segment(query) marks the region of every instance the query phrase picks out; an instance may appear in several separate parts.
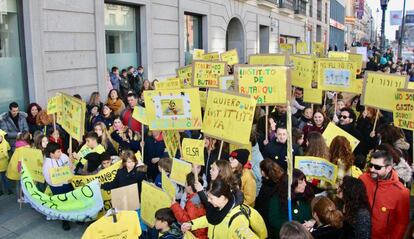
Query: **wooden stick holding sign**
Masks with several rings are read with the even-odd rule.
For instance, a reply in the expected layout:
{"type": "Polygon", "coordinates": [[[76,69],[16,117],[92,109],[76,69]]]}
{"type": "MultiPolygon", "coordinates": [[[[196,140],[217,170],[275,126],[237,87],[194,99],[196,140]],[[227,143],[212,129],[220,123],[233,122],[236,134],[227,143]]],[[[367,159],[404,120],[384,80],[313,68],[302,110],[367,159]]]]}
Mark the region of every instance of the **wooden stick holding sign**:
{"type": "Polygon", "coordinates": [[[292,116],[290,103],[288,100],[287,105],[287,129],[288,133],[287,148],[287,165],[288,185],[288,217],[289,221],[292,221],[292,211],[291,192],[291,188],[293,176],[293,152],[292,131],[292,116]]]}
{"type": "Polygon", "coordinates": [[[270,106],[266,105],[265,120],[265,140],[268,140],[268,119],[269,111],[269,107],[270,106]]]}
{"type": "Polygon", "coordinates": [[[373,130],[371,131],[375,132],[377,124],[378,118],[379,118],[379,114],[380,110],[378,108],[377,110],[374,123],[373,128],[373,130]]]}
{"type": "Polygon", "coordinates": [[[51,114],[53,115],[53,121],[54,131],[56,131],[56,114],[55,113],[51,114]]]}
{"type": "Polygon", "coordinates": [[[220,160],[221,158],[222,150],[224,142],[222,139],[221,142],[218,156],[217,160],[220,160]]]}
{"type": "Polygon", "coordinates": [[[145,124],[141,123],[141,131],[142,129],[141,133],[142,131],[141,136],[141,151],[142,161],[144,161],[144,147],[145,145],[144,140],[145,134],[144,125],[145,124]]]}

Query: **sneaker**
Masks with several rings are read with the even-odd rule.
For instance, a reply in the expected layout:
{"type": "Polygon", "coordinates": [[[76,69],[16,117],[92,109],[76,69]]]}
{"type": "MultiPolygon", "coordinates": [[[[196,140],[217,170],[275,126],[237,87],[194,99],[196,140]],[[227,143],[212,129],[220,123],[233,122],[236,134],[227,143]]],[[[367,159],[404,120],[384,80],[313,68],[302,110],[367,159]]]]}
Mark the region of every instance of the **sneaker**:
{"type": "Polygon", "coordinates": [[[22,198],[18,198],[17,201],[19,203],[26,203],[25,199],[24,198],[23,196],[22,198]]]}
{"type": "Polygon", "coordinates": [[[70,221],[62,221],[62,229],[65,231],[67,231],[71,229],[69,222],[70,221]]]}

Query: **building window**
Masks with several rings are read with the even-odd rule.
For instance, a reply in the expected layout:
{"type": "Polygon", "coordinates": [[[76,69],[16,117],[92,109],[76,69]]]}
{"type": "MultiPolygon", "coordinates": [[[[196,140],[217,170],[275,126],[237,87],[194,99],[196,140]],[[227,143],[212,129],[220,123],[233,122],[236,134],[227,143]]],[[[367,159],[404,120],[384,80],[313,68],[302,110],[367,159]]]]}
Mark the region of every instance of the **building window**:
{"type": "Polygon", "coordinates": [[[202,33],[202,17],[203,16],[190,13],[185,13],[184,16],[184,37],[185,41],[184,42],[185,64],[186,65],[191,64],[192,60],[192,53],[194,49],[201,49],[203,48],[202,33]]]}
{"type": "Polygon", "coordinates": [[[309,17],[313,17],[313,0],[310,0],[309,3],[309,17]]]}
{"type": "Polygon", "coordinates": [[[322,21],[322,0],[317,0],[317,20],[322,21]]]}
{"type": "Polygon", "coordinates": [[[325,23],[328,23],[328,3],[325,3],[325,23]]]}
{"type": "Polygon", "coordinates": [[[138,10],[136,7],[112,4],[105,4],[104,14],[106,47],[106,52],[107,68],[110,69],[114,66],[118,66],[120,68],[126,68],[131,65],[135,67],[139,65],[140,63],[139,32],[139,17],[138,10]]]}
{"type": "Polygon", "coordinates": [[[0,1],[0,72],[1,78],[0,82],[1,86],[0,91],[1,96],[0,99],[0,111],[3,112],[8,110],[8,106],[10,102],[15,101],[19,103],[21,110],[25,109],[25,105],[27,102],[27,87],[24,72],[25,61],[22,49],[23,49],[22,21],[20,1],[14,0],[10,0],[6,1],[0,1]]]}

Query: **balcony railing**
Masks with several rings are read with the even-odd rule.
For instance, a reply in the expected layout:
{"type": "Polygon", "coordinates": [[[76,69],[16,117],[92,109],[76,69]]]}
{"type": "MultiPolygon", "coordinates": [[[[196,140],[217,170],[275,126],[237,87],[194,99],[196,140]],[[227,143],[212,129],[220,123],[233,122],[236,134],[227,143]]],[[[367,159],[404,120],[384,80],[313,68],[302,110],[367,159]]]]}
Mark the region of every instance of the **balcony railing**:
{"type": "Polygon", "coordinates": [[[295,10],[294,7],[294,0],[279,0],[279,7],[282,8],[286,8],[292,10],[292,11],[295,10]]]}
{"type": "Polygon", "coordinates": [[[281,8],[286,8],[290,10],[294,11],[295,14],[301,14],[306,16],[306,1],[302,0],[278,0],[278,6],[281,8]]]}

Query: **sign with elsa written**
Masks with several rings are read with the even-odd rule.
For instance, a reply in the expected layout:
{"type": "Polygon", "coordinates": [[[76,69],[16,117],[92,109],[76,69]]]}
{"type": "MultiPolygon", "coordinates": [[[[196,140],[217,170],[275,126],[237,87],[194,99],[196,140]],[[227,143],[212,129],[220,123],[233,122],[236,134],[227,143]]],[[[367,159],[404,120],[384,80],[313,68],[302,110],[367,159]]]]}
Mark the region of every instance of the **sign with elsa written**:
{"type": "Polygon", "coordinates": [[[405,129],[413,131],[414,129],[414,91],[412,90],[405,90],[399,89],[395,94],[393,106],[394,106],[393,111],[393,119],[395,126],[405,129]]]}
{"type": "Polygon", "coordinates": [[[307,176],[328,182],[332,184],[336,183],[337,174],[338,172],[338,167],[334,164],[325,159],[316,157],[306,156],[295,156],[295,167],[303,172],[307,176]]]}
{"type": "Polygon", "coordinates": [[[316,65],[317,65],[318,83],[318,88],[327,91],[336,91],[354,93],[358,93],[358,85],[356,82],[356,70],[358,67],[356,61],[349,61],[330,59],[326,58],[324,59],[318,59],[316,65]]]}
{"type": "Polygon", "coordinates": [[[202,120],[200,102],[200,95],[197,88],[186,88],[188,89],[170,90],[162,90],[144,91],[144,96],[146,100],[146,110],[150,130],[182,130],[201,129],[202,120]]]}
{"type": "Polygon", "coordinates": [[[208,94],[207,103],[204,116],[202,130],[206,135],[229,142],[237,144],[249,144],[249,139],[251,131],[255,108],[256,102],[251,96],[227,92],[226,93],[214,90],[210,90],[208,94]]]}
{"type": "Polygon", "coordinates": [[[235,80],[239,93],[250,95],[256,100],[257,105],[263,105],[286,104],[290,90],[290,69],[284,66],[268,65],[235,65],[235,80]]]}

